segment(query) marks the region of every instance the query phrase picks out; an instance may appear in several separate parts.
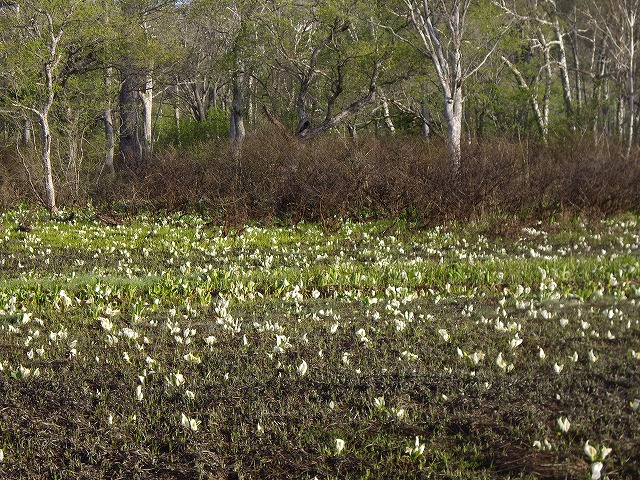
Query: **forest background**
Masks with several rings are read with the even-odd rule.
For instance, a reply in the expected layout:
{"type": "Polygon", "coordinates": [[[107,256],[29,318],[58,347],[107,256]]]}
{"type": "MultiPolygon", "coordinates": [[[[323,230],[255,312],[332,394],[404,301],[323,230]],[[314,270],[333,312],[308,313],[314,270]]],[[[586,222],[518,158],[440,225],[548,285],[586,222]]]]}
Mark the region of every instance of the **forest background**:
{"type": "Polygon", "coordinates": [[[53,213],[63,206],[98,204],[112,208],[199,209],[230,223],[278,218],[319,220],[326,224],[336,216],[414,215],[431,222],[449,218],[477,218],[496,213],[523,216],[555,216],[568,213],[609,214],[636,208],[640,200],[637,126],[640,120],[636,87],[639,0],[484,0],[294,1],[22,0],[0,2],[0,200],[5,205],[38,201],[53,213]]]}

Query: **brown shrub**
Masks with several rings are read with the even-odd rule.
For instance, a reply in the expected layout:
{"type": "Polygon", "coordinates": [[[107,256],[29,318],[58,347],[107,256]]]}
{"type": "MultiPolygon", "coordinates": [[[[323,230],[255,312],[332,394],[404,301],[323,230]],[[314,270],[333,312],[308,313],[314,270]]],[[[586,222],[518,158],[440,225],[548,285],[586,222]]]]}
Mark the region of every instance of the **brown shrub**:
{"type": "MultiPolygon", "coordinates": [[[[640,148],[627,156],[624,148],[612,142],[597,143],[588,138],[562,139],[545,146],[533,143],[512,143],[498,140],[464,146],[461,176],[455,180],[450,176],[447,149],[440,140],[427,141],[420,137],[399,135],[394,137],[363,136],[357,140],[329,135],[306,142],[285,136],[278,130],[265,128],[248,135],[240,155],[234,155],[227,143],[206,143],[189,152],[171,148],[156,153],[147,172],[141,176],[123,170],[111,176],[95,168],[82,173],[82,187],[71,192],[63,181],[58,184],[60,204],[85,203],[89,199],[110,209],[117,205],[132,209],[197,211],[228,223],[243,223],[249,218],[265,222],[286,220],[294,223],[302,219],[325,221],[335,217],[394,217],[406,215],[426,223],[489,218],[497,216],[541,218],[562,215],[607,215],[637,209],[640,204],[640,148]]],[[[9,149],[0,153],[0,203],[8,205],[34,198],[22,166],[9,149]]]]}

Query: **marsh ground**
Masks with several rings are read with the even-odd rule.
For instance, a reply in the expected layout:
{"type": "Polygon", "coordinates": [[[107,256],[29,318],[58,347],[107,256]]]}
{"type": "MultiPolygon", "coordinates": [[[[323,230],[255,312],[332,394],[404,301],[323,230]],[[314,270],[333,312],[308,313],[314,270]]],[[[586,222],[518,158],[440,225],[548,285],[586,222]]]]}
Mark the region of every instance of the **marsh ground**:
{"type": "Polygon", "coordinates": [[[68,221],[51,220],[42,212],[17,209],[3,212],[0,240],[0,417],[3,478],[498,478],[591,478],[591,463],[601,459],[603,446],[613,449],[603,461],[602,475],[611,478],[635,478],[640,470],[640,298],[639,217],[628,215],[602,220],[511,224],[508,229],[479,224],[428,227],[404,221],[340,223],[334,232],[302,222],[294,226],[252,226],[228,232],[197,215],[143,215],[108,219],[92,210],[80,210],[68,221]],[[584,453],[586,441],[596,448],[593,460],[584,453]]]}

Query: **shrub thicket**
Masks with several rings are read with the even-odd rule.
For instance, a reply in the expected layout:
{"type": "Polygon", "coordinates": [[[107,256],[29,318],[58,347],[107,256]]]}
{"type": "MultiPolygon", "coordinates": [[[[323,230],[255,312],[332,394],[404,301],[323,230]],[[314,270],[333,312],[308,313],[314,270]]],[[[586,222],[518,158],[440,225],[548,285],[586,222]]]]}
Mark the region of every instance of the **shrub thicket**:
{"type": "MultiPolygon", "coordinates": [[[[463,154],[462,174],[456,181],[450,177],[445,146],[440,142],[411,136],[381,137],[367,136],[356,140],[329,135],[306,143],[287,137],[271,128],[249,134],[240,156],[234,156],[226,143],[212,141],[188,150],[165,148],[155,154],[144,176],[121,170],[111,177],[99,168],[80,173],[80,189],[58,181],[60,205],[82,204],[88,201],[107,207],[120,206],[132,209],[200,210],[219,220],[236,223],[251,219],[261,221],[285,220],[295,222],[303,219],[327,222],[336,217],[391,217],[407,215],[428,223],[446,221],[490,218],[496,215],[544,218],[566,215],[607,215],[635,209],[640,205],[640,163],[637,149],[629,156],[620,145],[586,138],[562,139],[547,145],[498,141],[467,145],[463,154]]],[[[0,166],[0,200],[6,205],[23,202],[33,194],[21,162],[10,149],[5,149],[0,166]]]]}

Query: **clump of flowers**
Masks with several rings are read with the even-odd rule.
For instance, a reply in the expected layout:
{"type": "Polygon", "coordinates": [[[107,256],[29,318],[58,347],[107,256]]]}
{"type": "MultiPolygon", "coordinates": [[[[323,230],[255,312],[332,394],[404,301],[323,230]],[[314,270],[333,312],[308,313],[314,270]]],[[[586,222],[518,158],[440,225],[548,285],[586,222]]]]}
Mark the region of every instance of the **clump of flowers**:
{"type": "Polygon", "coordinates": [[[417,458],[423,454],[425,449],[425,445],[420,443],[420,441],[419,436],[416,436],[415,439],[414,445],[406,448],[406,453],[410,455],[413,459],[417,458]]]}
{"type": "Polygon", "coordinates": [[[181,425],[186,428],[192,431],[197,431],[201,421],[189,417],[183,413],[181,413],[181,425]]]}
{"type": "Polygon", "coordinates": [[[589,440],[586,440],[584,447],[584,452],[592,463],[591,466],[591,480],[599,480],[601,477],[601,473],[603,466],[603,462],[610,453],[611,453],[612,449],[607,447],[603,445],[599,451],[593,446],[589,444],[589,440]]]}

